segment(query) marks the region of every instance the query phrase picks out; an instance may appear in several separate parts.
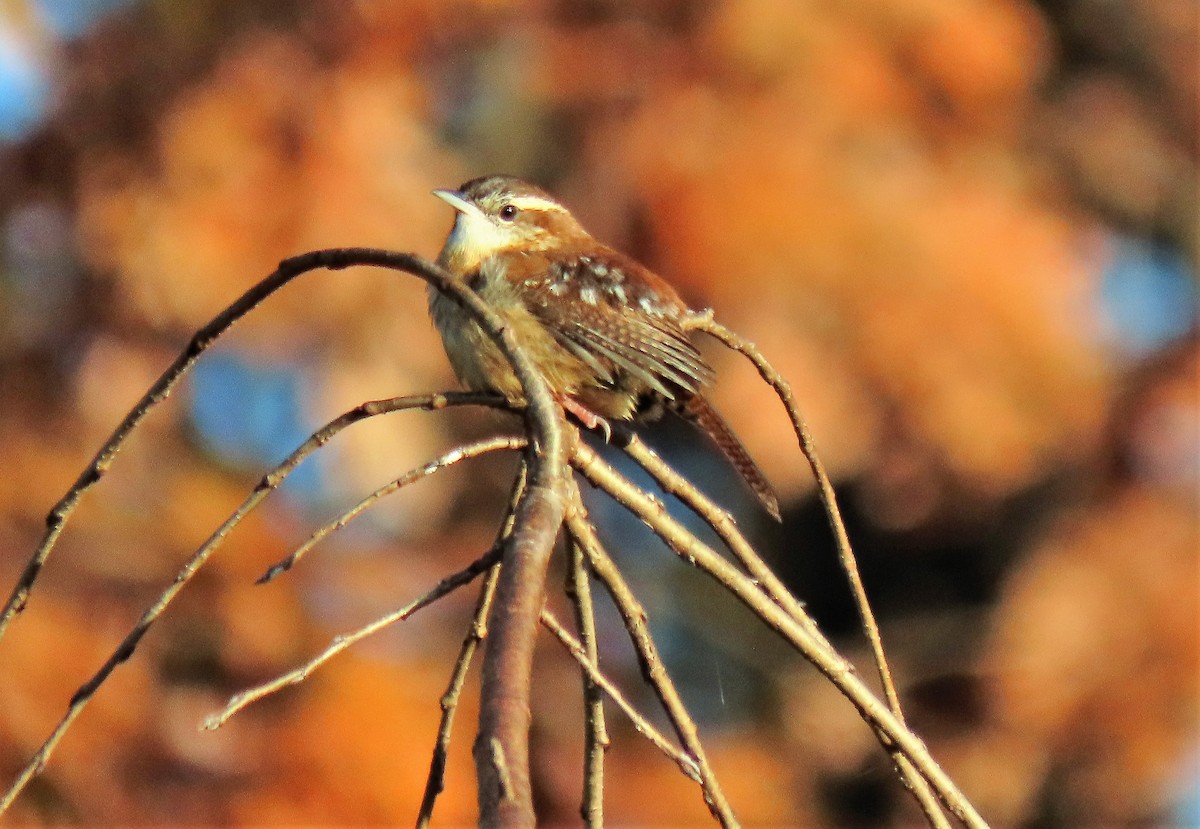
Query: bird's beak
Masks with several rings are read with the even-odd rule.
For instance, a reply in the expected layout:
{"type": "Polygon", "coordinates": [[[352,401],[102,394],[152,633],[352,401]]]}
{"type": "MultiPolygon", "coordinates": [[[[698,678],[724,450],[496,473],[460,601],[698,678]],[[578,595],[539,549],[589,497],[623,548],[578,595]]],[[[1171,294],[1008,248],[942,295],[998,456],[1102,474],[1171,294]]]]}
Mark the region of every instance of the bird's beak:
{"type": "Polygon", "coordinates": [[[452,190],[442,189],[436,189],[431,192],[437,197],[448,203],[458,212],[467,215],[483,218],[482,211],[474,204],[466,200],[460,192],[452,190]]]}

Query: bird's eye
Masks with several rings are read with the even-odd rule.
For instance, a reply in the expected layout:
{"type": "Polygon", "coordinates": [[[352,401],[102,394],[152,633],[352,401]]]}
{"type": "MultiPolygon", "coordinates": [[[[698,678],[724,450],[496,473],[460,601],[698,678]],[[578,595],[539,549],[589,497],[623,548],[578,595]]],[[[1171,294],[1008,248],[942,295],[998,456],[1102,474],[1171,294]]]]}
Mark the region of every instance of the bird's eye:
{"type": "Polygon", "coordinates": [[[499,212],[499,216],[503,221],[510,222],[514,220],[518,212],[517,208],[511,204],[507,204],[502,207],[499,212]]]}

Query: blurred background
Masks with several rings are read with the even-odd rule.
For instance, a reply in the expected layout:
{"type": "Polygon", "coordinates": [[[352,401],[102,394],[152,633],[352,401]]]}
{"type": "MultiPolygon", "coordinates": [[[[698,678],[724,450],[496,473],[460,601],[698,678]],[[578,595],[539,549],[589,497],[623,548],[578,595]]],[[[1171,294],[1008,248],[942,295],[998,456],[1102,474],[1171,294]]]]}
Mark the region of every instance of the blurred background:
{"type": "MultiPolygon", "coordinates": [[[[791,382],[838,490],[911,721],[976,805],[999,827],[1200,825],[1197,665],[1200,444],[1197,320],[1198,19],[1194,0],[736,0],[403,0],[7,0],[0,4],[0,580],[5,595],[40,537],[44,518],[124,414],[202,324],[291,253],[362,244],[435,255],[452,216],[429,192],[486,172],[514,172],[556,191],[595,235],[643,260],[760,347],[791,382]]],[[[509,427],[493,414],[396,414],[343,433],[240,529],[94,701],[14,811],[16,823],[408,823],[417,812],[446,681],[473,604],[473,589],[429,609],[211,734],[196,729],[231,693],[289,668],[341,633],[406,603],[488,546],[515,463],[489,459],[404,490],[268,587],[253,579],[356,498],[460,440],[509,427]]],[[[236,327],[143,427],[75,517],[25,612],[0,645],[0,774],[10,780],[129,625],[265,471],[324,421],[366,399],[454,387],[415,278],[359,270],[303,276],[236,327]]],[[[595,500],[595,516],[648,605],[670,667],[695,711],[727,793],[747,824],[898,827],[919,819],[869,732],[812,669],[613,508],[595,500]]],[[[782,492],[786,523],[769,527],[730,473],[689,430],[668,423],[651,430],[654,443],[741,516],[773,563],[843,648],[868,665],[812,482],[781,409],[745,363],[714,349],[716,400],[782,492]]],[[[582,743],[577,668],[547,641],[536,669],[535,778],[539,815],[546,823],[577,821],[582,743]]],[[[607,805],[611,820],[638,825],[704,823],[699,793],[613,713],[607,805]]],[[[474,821],[472,677],[435,820],[449,827],[474,821]]],[[[652,710],[615,614],[603,606],[604,662],[644,711],[652,710]]]]}

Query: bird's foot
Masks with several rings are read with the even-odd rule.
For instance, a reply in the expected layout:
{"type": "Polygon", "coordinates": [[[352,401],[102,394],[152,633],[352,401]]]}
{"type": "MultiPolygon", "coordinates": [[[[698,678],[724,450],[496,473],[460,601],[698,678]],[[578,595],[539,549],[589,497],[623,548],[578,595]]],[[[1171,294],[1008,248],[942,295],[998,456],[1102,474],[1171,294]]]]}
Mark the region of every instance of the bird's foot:
{"type": "Polygon", "coordinates": [[[611,426],[606,419],[587,408],[572,398],[565,396],[557,396],[558,401],[565,411],[570,413],[586,428],[601,432],[606,443],[610,442],[612,434],[611,426]]]}

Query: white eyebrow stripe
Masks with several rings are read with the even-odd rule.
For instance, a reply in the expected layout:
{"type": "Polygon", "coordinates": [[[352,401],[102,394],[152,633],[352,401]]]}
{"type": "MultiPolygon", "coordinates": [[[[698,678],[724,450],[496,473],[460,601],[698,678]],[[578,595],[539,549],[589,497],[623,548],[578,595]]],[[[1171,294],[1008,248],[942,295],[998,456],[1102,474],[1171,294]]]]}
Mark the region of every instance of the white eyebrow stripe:
{"type": "Polygon", "coordinates": [[[565,211],[564,207],[555,201],[544,197],[533,195],[520,195],[507,200],[507,203],[519,209],[540,210],[554,210],[565,211]]]}

